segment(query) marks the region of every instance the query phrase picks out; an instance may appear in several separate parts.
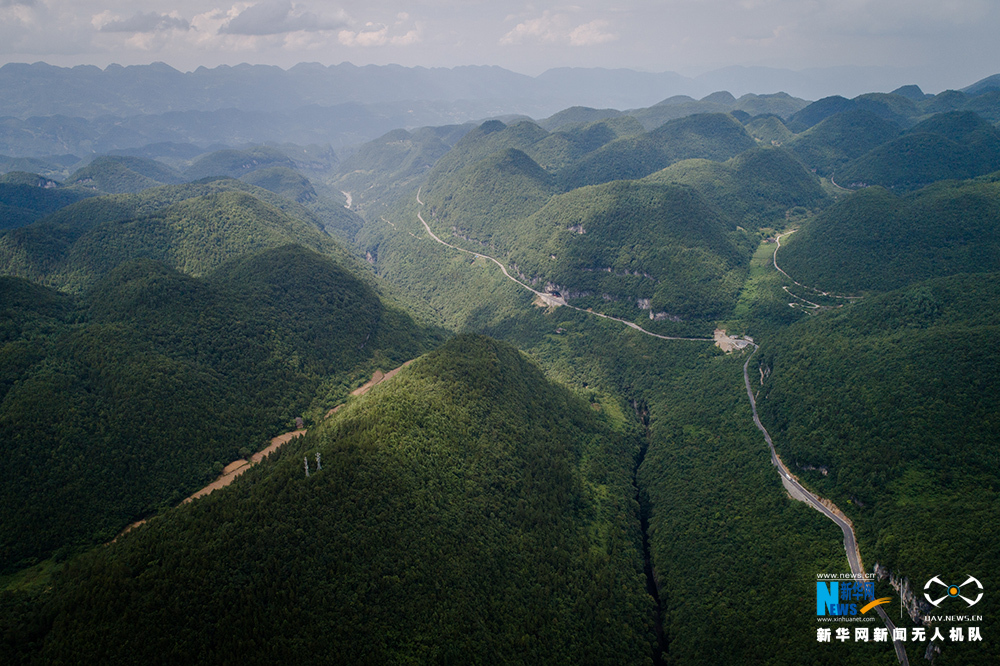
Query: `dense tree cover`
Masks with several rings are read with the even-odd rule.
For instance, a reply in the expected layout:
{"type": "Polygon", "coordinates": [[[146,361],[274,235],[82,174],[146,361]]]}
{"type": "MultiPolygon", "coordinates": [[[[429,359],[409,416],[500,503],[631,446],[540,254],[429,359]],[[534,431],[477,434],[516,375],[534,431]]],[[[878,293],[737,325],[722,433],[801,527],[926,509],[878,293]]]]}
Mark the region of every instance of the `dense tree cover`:
{"type": "Polygon", "coordinates": [[[318,416],[347,391],[345,381],[374,362],[389,370],[426,349],[433,339],[403,314],[385,307],[371,288],[337,264],[299,246],[286,246],[226,263],[203,281],[183,275],[155,261],[139,260],[120,265],[70,308],[64,296],[5,277],[4,306],[21,327],[4,326],[0,418],[5,454],[1,461],[0,567],[7,569],[66,546],[109,539],[128,522],[178,500],[215,476],[224,464],[257,449],[301,415],[318,416]]]}
{"type": "Polygon", "coordinates": [[[647,301],[645,308],[684,319],[714,317],[731,307],[749,256],[749,239],[691,189],[678,186],[630,182],[614,182],[547,198],[548,176],[520,151],[508,151],[482,161],[466,177],[454,177],[455,193],[428,195],[425,219],[443,235],[455,234],[455,242],[464,242],[471,250],[491,252],[502,258],[527,281],[541,289],[552,288],[582,307],[598,306],[601,310],[632,318],[649,314],[640,309],[640,300],[647,301]]]}
{"type": "Polygon", "coordinates": [[[855,115],[860,111],[865,115],[872,115],[898,126],[907,126],[913,124],[912,118],[920,113],[919,108],[912,100],[905,96],[892,93],[871,93],[861,95],[853,99],[849,99],[836,95],[821,99],[809,105],[792,115],[788,120],[789,127],[798,132],[809,129],[834,116],[845,113],[855,115]]]}
{"type": "Polygon", "coordinates": [[[965,272],[995,271],[1000,269],[1000,184],[994,176],[961,182],[942,182],[901,197],[875,186],[851,195],[803,224],[801,230],[783,241],[778,263],[797,280],[817,288],[843,292],[886,291],[929,278],[965,272]]]}
{"type": "Polygon", "coordinates": [[[755,143],[738,121],[728,114],[699,114],[666,122],[658,128],[640,136],[624,137],[611,142],[569,166],[559,176],[565,190],[614,180],[641,178],[682,159],[701,158],[716,160],[726,160],[752,147],[755,143]]]}
{"type": "Polygon", "coordinates": [[[668,603],[663,628],[668,641],[667,664],[761,663],[794,665],[815,663],[896,664],[890,645],[851,646],[849,651],[816,643],[815,600],[816,572],[847,571],[838,529],[812,509],[787,497],[767,454],[766,444],[753,426],[742,380],[742,359],[719,358],[686,372],[670,373],[656,389],[659,398],[651,407],[651,443],[639,475],[640,486],[650,499],[649,538],[656,574],[668,603]]]}
{"type": "Polygon", "coordinates": [[[41,174],[48,178],[53,178],[61,180],[69,176],[70,170],[81,162],[80,158],[74,155],[56,155],[44,157],[17,157],[5,155],[0,155],[0,172],[4,173],[15,172],[21,172],[33,174],[41,174]]]}
{"type": "Polygon", "coordinates": [[[58,328],[72,319],[74,304],[69,296],[23,280],[3,276],[0,280],[0,340],[6,343],[21,339],[30,339],[58,328]]]}
{"type": "Polygon", "coordinates": [[[302,204],[306,204],[315,201],[317,194],[309,179],[298,172],[286,166],[279,166],[255,170],[240,177],[242,181],[278,194],[302,204]]]}
{"type": "Polygon", "coordinates": [[[488,331],[518,342],[552,372],[591,396],[606,391],[634,399],[638,417],[648,420],[648,449],[637,480],[649,524],[651,554],[663,612],[667,663],[751,663],[796,664],[821,663],[894,664],[895,659],[889,646],[853,646],[848,650],[816,645],[815,573],[847,570],[840,531],[818,513],[788,499],[769,460],[765,442],[753,425],[742,382],[743,355],[726,356],[706,343],[668,342],[648,337],[617,324],[561,309],[517,312],[488,331]]]}
{"type": "Polygon", "coordinates": [[[168,184],[180,184],[184,179],[180,173],[164,164],[152,159],[133,156],[105,155],[98,157],[84,167],[76,171],[66,180],[66,184],[75,184],[105,193],[115,194],[138,193],[147,188],[168,184]]]}
{"type": "Polygon", "coordinates": [[[817,179],[805,169],[786,149],[760,147],[749,150],[724,163],[705,160],[685,160],[646,177],[645,182],[676,183],[692,186],[708,201],[740,225],[750,229],[757,229],[763,226],[783,226],[790,209],[797,207],[812,210],[824,206],[828,200],[817,179]]]}
{"type": "Polygon", "coordinates": [[[625,316],[636,317],[638,299],[648,299],[651,310],[685,318],[710,318],[730,309],[749,257],[749,241],[731,222],[715,213],[694,190],[676,186],[627,182],[618,182],[577,190],[554,198],[543,208],[515,228],[515,246],[512,242],[509,259],[519,270],[541,284],[552,283],[568,297],[591,298],[595,306],[603,300],[623,303],[625,316]]]}
{"type": "Polygon", "coordinates": [[[780,146],[792,138],[794,134],[785,124],[780,117],[773,115],[764,115],[753,118],[745,123],[745,127],[748,133],[757,140],[770,145],[780,146]]]}
{"type": "Polygon", "coordinates": [[[1000,92],[994,88],[968,89],[964,91],[946,90],[936,95],[926,95],[916,86],[906,86],[890,93],[867,93],[850,100],[836,95],[812,103],[793,114],[788,120],[788,124],[796,133],[810,128],[836,114],[852,111],[864,110],[903,127],[910,127],[935,114],[956,111],[971,111],[994,123],[1000,121],[1000,92]]]}
{"type": "Polygon", "coordinates": [[[624,136],[641,135],[644,131],[643,127],[633,116],[623,116],[615,118],[580,124],[564,125],[525,150],[542,166],[548,170],[556,172],[570,165],[575,161],[614,140],[624,136]]]}
{"type": "MultiPolygon", "coordinates": [[[[869,569],[877,559],[919,582],[960,548],[982,554],[962,561],[982,571],[995,570],[996,540],[954,520],[968,508],[971,525],[995,521],[989,464],[990,394],[992,355],[976,370],[974,350],[996,336],[994,295],[969,276],[934,283],[809,318],[782,286],[798,289],[769,265],[774,244],[762,244],[750,261],[755,235],[737,230],[738,216],[760,211],[771,224],[806,213],[791,197],[816,195],[816,182],[779,150],[753,148],[728,162],[687,161],[661,172],[685,184],[623,181],[549,195],[550,180],[624,141],[611,135],[635,125],[629,116],[580,124],[549,132],[532,123],[487,123],[465,134],[465,128],[394,133],[361,150],[354,178],[315,184],[317,192],[377,185],[362,198],[366,219],[355,241],[382,277],[450,329],[481,332],[513,342],[591,404],[531,378],[538,371],[501,344],[465,337],[350,405],[272,464],[256,468],[229,490],[162,517],[105,551],[74,560],[48,596],[41,586],[0,595],[0,631],[18,652],[56,661],[81,645],[94,660],[113,659],[141,636],[146,660],[269,661],[643,661],[652,654],[638,531],[628,471],[641,460],[637,480],[668,663],[895,664],[888,644],[822,645],[815,642],[815,573],[847,571],[839,531],[821,515],[786,497],[749,415],[739,354],[726,356],[705,342],[659,340],[583,311],[532,306],[533,295],[504,277],[495,264],[443,247],[427,237],[417,212],[447,241],[496,256],[524,281],[559,289],[576,303],[625,317],[657,332],[706,336],[718,319],[763,341],[765,421],[784,437],[778,448],[809,468],[820,455],[837,475],[793,467],[853,516],[869,569]],[[970,435],[948,477],[942,452],[955,442],[939,429],[941,447],[896,451],[889,435],[920,448],[911,432],[939,414],[945,426],[970,435]],[[687,322],[649,321],[639,298],[656,311],[686,312],[687,322]],[[324,471],[302,479],[301,456],[322,451],[324,471]],[[627,399],[646,428],[643,441],[620,409],[627,399]],[[967,428],[952,410],[968,405],[975,423],[967,428]],[[866,436],[881,457],[868,467],[866,436]],[[838,380],[858,389],[855,396],[835,392],[838,380]],[[921,387],[929,367],[941,385],[921,387]],[[960,358],[955,369],[944,370],[953,347],[960,358]],[[840,448],[843,433],[863,438],[840,448]],[[565,447],[547,433],[569,433],[565,447]]],[[[997,198],[990,177],[974,182],[941,184],[901,199],[877,187],[851,195],[783,241],[780,262],[795,278],[830,290],[885,289],[969,265],[989,266],[996,248],[949,242],[988,238],[997,198]],[[813,282],[807,268],[848,280],[878,279],[867,287],[813,282]],[[834,219],[844,221],[857,243],[824,234],[834,219]]],[[[897,93],[830,108],[802,138],[798,154],[841,166],[898,134],[928,102],[897,93]]],[[[96,325],[56,294],[44,306],[11,331],[21,346],[8,346],[13,378],[38,358],[26,342],[96,325]]],[[[196,279],[162,269],[171,294],[231,293],[262,269],[243,258],[196,279]]],[[[270,367],[321,375],[322,335],[304,323],[280,349],[303,349],[270,367]]],[[[718,137],[686,130],[708,127],[704,117],[673,125],[678,147],[715,150],[739,123],[720,115],[718,137]]],[[[158,206],[138,198],[108,198],[100,204],[123,222],[188,200],[160,187],[158,206]]],[[[247,288],[273,321],[322,315],[262,288],[247,288]]],[[[148,286],[113,291],[142,321],[155,321],[142,304],[174,301],[148,286]]],[[[961,144],[977,123],[956,114],[917,127],[961,144]]],[[[344,396],[348,377],[316,378],[310,417],[344,396]]],[[[232,188],[219,181],[188,186],[226,194],[232,188]]],[[[61,219],[66,239],[90,229],[61,219]]],[[[942,659],[981,658],[975,647],[942,659]]],[[[703,104],[733,104],[720,93],[703,104]]],[[[21,304],[35,297],[22,282],[21,304]]]]}
{"type": "Polygon", "coordinates": [[[13,650],[32,650],[41,661],[188,663],[565,663],[650,664],[653,650],[652,601],[644,589],[638,510],[630,479],[640,440],[637,425],[612,410],[598,410],[570,392],[545,380],[540,370],[512,348],[480,337],[459,337],[355,402],[276,459],[253,469],[231,487],[170,512],[68,566],[42,598],[41,632],[22,624],[13,650]],[[302,454],[313,463],[309,478],[303,475],[302,454]],[[321,452],[322,471],[312,460],[321,452]]]}
{"type": "Polygon", "coordinates": [[[902,190],[912,190],[944,179],[965,179],[993,172],[1000,168],[1000,131],[971,111],[937,114],[915,126],[903,136],[881,145],[846,165],[838,173],[839,184],[849,186],[858,184],[877,185],[902,190]]]}
{"type": "Polygon", "coordinates": [[[295,162],[279,149],[271,146],[258,146],[245,150],[226,149],[214,152],[199,158],[183,172],[185,179],[190,180],[222,176],[234,178],[239,178],[249,173],[260,169],[278,167],[295,168],[295,162]]]}
{"type": "Polygon", "coordinates": [[[65,187],[52,180],[36,174],[24,172],[12,172],[0,176],[0,231],[25,226],[61,208],[97,194],[80,187],[65,187]]]}
{"type": "MultiPolygon", "coordinates": [[[[416,234],[420,228],[401,216],[366,225],[361,237],[378,246],[378,272],[415,298],[427,299],[450,326],[482,331],[512,341],[538,359],[549,372],[591,396],[608,393],[636,400],[650,415],[649,450],[639,480],[655,539],[652,552],[667,633],[667,658],[678,663],[825,663],[832,651],[820,652],[815,641],[815,572],[847,570],[839,532],[819,514],[787,500],[768,459],[766,446],[753,427],[742,389],[741,358],[725,358],[707,343],[662,341],[578,311],[529,307],[530,297],[506,280],[494,265],[472,260],[416,234]]],[[[874,646],[852,652],[836,651],[836,658],[847,663],[894,663],[891,648],[874,646]]],[[[786,298],[774,306],[796,318],[802,314],[788,307],[786,298]]],[[[423,209],[414,207],[405,211],[408,217],[423,209]]]]}
{"type": "Polygon", "coordinates": [[[353,205],[365,211],[374,205],[371,214],[375,220],[388,204],[411,198],[428,172],[445,153],[469,131],[473,129],[474,125],[468,124],[411,130],[394,130],[377,139],[364,144],[354,153],[343,160],[331,177],[334,186],[340,191],[351,192],[353,205]]]}
{"type": "Polygon", "coordinates": [[[154,188],[137,195],[122,195],[92,198],[64,208],[38,223],[0,235],[0,271],[75,291],[82,291],[121,262],[137,258],[153,258],[189,274],[202,275],[233,256],[294,242],[348,262],[346,252],[317,227],[321,220],[297,203],[239,181],[221,180],[212,182],[154,188]]]}
{"type": "Polygon", "coordinates": [[[281,209],[293,216],[305,221],[310,221],[331,235],[347,243],[351,241],[364,222],[360,217],[339,202],[341,196],[339,192],[333,194],[333,198],[321,185],[322,195],[318,192],[311,181],[299,172],[286,167],[270,167],[253,171],[241,177],[240,180],[278,195],[295,203],[291,205],[278,205],[281,209]]]}
{"type": "MultiPolygon", "coordinates": [[[[541,289],[555,290],[579,307],[597,307],[600,311],[632,319],[649,319],[651,314],[675,321],[720,317],[731,309],[751,252],[751,241],[734,220],[756,227],[764,215],[784,220],[788,209],[797,204],[816,205],[826,200],[814,178],[785,153],[757,150],[737,158],[726,167],[734,174],[723,188],[742,178],[748,181],[739,192],[755,199],[749,208],[730,205],[721,213],[689,188],[652,183],[611,183],[553,196],[552,178],[520,149],[505,148],[455,170],[443,158],[427,180],[435,185],[422,194],[426,208],[400,207],[392,222],[373,223],[359,241],[381,272],[387,267],[378,260],[379,244],[399,228],[410,228],[418,211],[441,237],[502,259],[521,279],[541,289]]],[[[465,161],[495,145],[524,139],[528,128],[513,130],[494,122],[468,134],[456,148],[464,152],[451,162],[465,161]]],[[[668,134],[694,142],[686,133],[712,127],[718,119],[710,117],[690,125],[671,123],[668,134]]],[[[713,189],[709,177],[694,180],[720,206],[727,194],[713,189]]],[[[598,123],[581,127],[582,132],[602,131],[598,123]]],[[[533,144],[529,151],[556,136],[555,132],[533,144]]],[[[725,135],[733,119],[721,120],[725,135]]],[[[744,140],[753,143],[736,122],[744,140]]]]}
{"type": "Polygon", "coordinates": [[[515,149],[505,149],[494,153],[483,159],[458,171],[449,180],[447,189],[438,188],[424,199],[437,226],[453,227],[459,235],[470,236],[488,245],[494,233],[501,237],[511,221],[528,216],[542,207],[556,191],[552,176],[522,151],[515,149]]]}
{"type": "Polygon", "coordinates": [[[648,108],[632,110],[628,113],[639,120],[647,130],[652,130],[671,120],[675,120],[696,114],[717,113],[747,114],[753,116],[763,114],[775,114],[786,117],[808,105],[807,101],[782,93],[759,95],[748,93],[737,99],[724,90],[711,94],[699,100],[683,95],[672,96],[648,108]]]}
{"type": "Polygon", "coordinates": [[[427,175],[423,190],[429,194],[434,193],[436,189],[441,188],[446,190],[450,188],[450,181],[456,172],[487,157],[492,153],[511,148],[524,151],[550,134],[533,122],[523,121],[508,126],[497,120],[490,120],[467,132],[448,152],[438,159],[433,168],[427,175]]]}
{"type": "MultiPolygon", "coordinates": [[[[833,500],[853,519],[868,568],[878,562],[909,581],[918,592],[935,575],[958,584],[971,574],[986,584],[1000,567],[1000,514],[996,406],[1000,400],[1000,358],[995,341],[1000,331],[1000,292],[996,273],[939,278],[869,299],[846,310],[808,319],[777,334],[765,347],[760,365],[771,370],[760,392],[761,415],[786,463],[820,494],[833,500]]],[[[946,643],[935,664],[991,664],[1000,657],[995,641],[972,644],[946,643]]],[[[982,636],[999,631],[997,598],[987,594],[974,612],[983,617],[982,636]]],[[[954,607],[943,614],[959,613],[954,607]]]]}
{"type": "Polygon", "coordinates": [[[853,109],[832,115],[789,140],[786,145],[808,167],[823,175],[835,175],[837,169],[899,135],[901,131],[900,126],[867,110],[853,109]]]}
{"type": "Polygon", "coordinates": [[[906,135],[878,147],[844,166],[838,173],[839,184],[843,187],[853,188],[876,185],[904,191],[917,189],[934,182],[947,179],[967,179],[996,169],[982,169],[985,160],[967,147],[957,142],[936,134],[922,133],[906,135]]]}
{"type": "Polygon", "coordinates": [[[624,115],[621,111],[614,109],[598,109],[581,106],[574,106],[562,110],[544,119],[538,121],[538,125],[551,132],[574,126],[582,126],[600,122],[604,120],[622,117],[624,115]]]}

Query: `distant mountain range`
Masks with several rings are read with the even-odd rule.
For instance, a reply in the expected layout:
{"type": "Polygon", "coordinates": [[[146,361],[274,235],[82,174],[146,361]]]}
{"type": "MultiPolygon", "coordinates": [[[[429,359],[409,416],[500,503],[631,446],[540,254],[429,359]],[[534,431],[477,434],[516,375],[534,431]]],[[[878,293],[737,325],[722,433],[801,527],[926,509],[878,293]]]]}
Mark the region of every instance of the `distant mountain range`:
{"type": "MultiPolygon", "coordinates": [[[[265,65],[218,66],[184,73],[162,63],[124,67],[117,65],[64,68],[36,63],[3,65],[0,70],[0,153],[21,156],[100,152],[166,141],[235,144],[268,141],[344,145],[360,144],[394,128],[439,125],[515,115],[543,118],[571,106],[623,109],[645,108],[679,95],[699,99],[723,89],[735,95],[782,92],[805,99],[893,89],[903,82],[901,73],[880,68],[827,68],[796,71],[754,67],[729,67],[690,78],[673,72],[655,73],[597,68],[558,68],[533,77],[492,66],[437,68],[340,64],[328,67],[315,63],[302,63],[287,70],[265,65]]],[[[976,94],[1000,85],[996,75],[968,86],[976,94]]]]}

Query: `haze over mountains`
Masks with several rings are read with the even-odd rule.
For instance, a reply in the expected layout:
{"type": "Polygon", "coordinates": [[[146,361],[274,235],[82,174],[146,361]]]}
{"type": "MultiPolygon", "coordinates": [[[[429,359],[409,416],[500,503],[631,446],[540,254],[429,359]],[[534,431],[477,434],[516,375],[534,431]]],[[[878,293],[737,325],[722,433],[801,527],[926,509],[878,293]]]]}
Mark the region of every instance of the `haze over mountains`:
{"type": "Polygon", "coordinates": [[[426,126],[384,111],[391,95],[514,95],[523,80],[493,67],[438,71],[395,68],[222,68],[183,75],[163,67],[66,70],[38,66],[21,91],[51,75],[93,77],[66,98],[94,116],[7,118],[0,181],[0,651],[2,663],[332,663],[842,664],[882,666],[898,663],[890,640],[821,640],[820,629],[855,625],[817,622],[816,575],[848,572],[844,535],[827,517],[791,495],[753,418],[756,410],[788,472],[845,517],[892,620],[912,638],[900,647],[914,665],[930,654],[936,666],[997,664],[1000,475],[997,457],[1000,309],[1000,93],[994,76],[964,90],[927,94],[915,86],[808,100],[782,92],[663,94],[635,106],[570,103],[541,115],[463,116],[491,102],[545,104],[598,75],[634,84],[623,74],[582,70],[549,73],[552,90],[521,98],[482,97],[455,104],[425,98],[426,126]],[[941,620],[919,591],[934,577],[976,576],[987,589],[973,620],[941,620]],[[338,101],[363,89],[294,87],[308,76],[369,72],[409,80],[374,102],[338,101]],[[207,498],[177,503],[293,428],[308,430],[207,498]],[[216,102],[204,80],[221,85],[219,104],[256,105],[253,110],[179,108],[216,102]],[[146,73],[177,94],[143,100],[146,73]],[[257,98],[259,90],[284,91],[282,100],[257,98]],[[32,146],[86,149],[34,154],[32,146]],[[399,369],[373,388],[362,381],[399,369]]]}
{"type": "MultiPolygon", "coordinates": [[[[727,68],[691,79],[671,72],[651,73],[621,70],[561,68],[530,77],[497,67],[415,68],[372,66],[301,64],[286,70],[264,65],[206,68],[184,73],[158,62],[151,65],[61,68],[39,63],[0,66],[0,86],[6,93],[0,101],[0,155],[31,157],[71,154],[84,155],[166,142],[232,146],[268,142],[331,145],[335,148],[362,143],[395,128],[458,123],[498,116],[523,115],[542,118],[571,106],[623,109],[648,107],[678,95],[699,99],[723,89],[740,98],[749,93],[784,93],[798,99],[817,99],[835,94],[852,96],[875,89],[868,69],[793,71],[756,68],[727,68]]],[[[974,94],[991,84],[987,79],[969,88],[974,94]]],[[[905,80],[885,85],[884,92],[898,88],[905,80]]]]}

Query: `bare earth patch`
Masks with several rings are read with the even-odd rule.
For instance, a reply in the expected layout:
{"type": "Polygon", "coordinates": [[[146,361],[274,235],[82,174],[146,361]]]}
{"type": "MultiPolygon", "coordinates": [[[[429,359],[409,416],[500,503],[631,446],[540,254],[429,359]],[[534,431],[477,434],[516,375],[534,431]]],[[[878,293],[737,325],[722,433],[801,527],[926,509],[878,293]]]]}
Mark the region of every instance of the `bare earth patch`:
{"type": "MultiPolygon", "coordinates": [[[[259,452],[252,455],[250,461],[239,459],[226,465],[221,475],[214,481],[182,501],[181,504],[190,502],[221,488],[228,486],[246,471],[263,460],[283,445],[292,440],[305,434],[307,429],[297,429],[272,438],[268,447],[259,452]]],[[[395,376],[404,368],[411,364],[412,360],[386,373],[376,370],[371,379],[361,387],[351,392],[352,397],[363,395],[376,385],[395,376]]],[[[135,522],[126,527],[111,543],[115,542],[121,536],[148,521],[144,519],[135,522]]],[[[327,419],[344,405],[340,405],[326,412],[327,419]]]]}
{"type": "Polygon", "coordinates": [[[716,346],[727,353],[739,349],[743,349],[753,342],[746,339],[726,335],[725,329],[715,329],[714,334],[714,341],[716,346]]]}

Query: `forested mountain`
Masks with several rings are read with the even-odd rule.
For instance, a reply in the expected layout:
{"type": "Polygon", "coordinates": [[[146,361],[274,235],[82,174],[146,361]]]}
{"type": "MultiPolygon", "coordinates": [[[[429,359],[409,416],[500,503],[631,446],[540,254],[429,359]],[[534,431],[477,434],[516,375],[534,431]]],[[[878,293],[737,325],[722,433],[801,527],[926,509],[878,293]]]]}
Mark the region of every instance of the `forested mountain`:
{"type": "Polygon", "coordinates": [[[698,191],[704,198],[743,226],[754,229],[764,226],[783,224],[790,211],[796,209],[799,214],[826,206],[828,198],[816,179],[786,150],[780,148],[761,147],[748,150],[725,162],[698,159],[682,161],[646,177],[645,182],[688,184],[698,191]]]}
{"type": "MultiPolygon", "coordinates": [[[[995,405],[1000,398],[1000,356],[993,341],[1000,330],[1000,295],[996,273],[938,278],[870,299],[838,313],[801,322],[776,335],[766,348],[759,364],[769,372],[760,389],[761,414],[786,462],[817,491],[843,508],[856,524],[867,565],[908,572],[912,580],[928,580],[936,576],[991,576],[1000,564],[1000,545],[995,405]],[[963,515],[961,526],[949,517],[963,515]]],[[[935,664],[988,663],[980,645],[947,644],[935,664]]],[[[997,599],[986,595],[974,611],[983,617],[982,632],[997,630],[997,599]]],[[[935,610],[918,595],[916,606],[926,615],[935,610]]]]}
{"type": "Polygon", "coordinates": [[[934,277],[966,273],[993,272],[1000,270],[1000,182],[995,175],[967,181],[938,183],[902,197],[877,186],[862,190],[803,223],[801,229],[785,241],[779,255],[781,266],[800,281],[817,288],[842,292],[886,291],[934,277]]]}
{"type": "Polygon", "coordinates": [[[823,175],[835,175],[836,169],[900,135],[901,129],[898,124],[880,117],[868,110],[856,109],[832,115],[790,139],[787,145],[806,165],[823,175]]]}
{"type": "Polygon", "coordinates": [[[561,174],[561,180],[567,189],[606,182],[613,180],[640,178],[683,159],[699,158],[725,160],[753,146],[754,142],[738,121],[725,114],[700,114],[667,122],[651,132],[635,137],[622,137],[594,151],[561,174]]]}
{"type": "Polygon", "coordinates": [[[640,440],[638,427],[616,408],[599,412],[579,397],[545,379],[539,369],[511,347],[475,336],[455,339],[348,407],[227,489],[170,512],[108,546],[78,560],[56,582],[44,620],[52,630],[36,636],[40,660],[141,661],[149,663],[245,661],[249,663],[372,663],[450,661],[477,663],[650,663],[653,652],[652,600],[644,590],[638,511],[630,478],[640,440]],[[311,462],[312,474],[303,475],[302,454],[311,462]],[[166,605],[160,591],[166,585],[174,591],[166,605]],[[219,632],[192,631],[193,627],[211,625],[219,632]],[[134,646],[127,636],[144,637],[134,646]]]}
{"type": "Polygon", "coordinates": [[[76,291],[83,290],[122,262],[138,258],[153,258],[190,275],[203,275],[235,255],[297,242],[316,251],[346,258],[346,253],[318,228],[318,224],[301,205],[238,181],[222,179],[204,183],[153,188],[139,194],[94,198],[74,204],[31,226],[7,232],[0,237],[0,266],[6,274],[15,275],[76,291]]]}
{"type": "Polygon", "coordinates": [[[953,179],[966,179],[1000,170],[1000,131],[971,111],[937,114],[910,129],[902,136],[879,146],[846,165],[839,173],[840,184],[849,186],[864,185],[877,185],[900,190],[912,190],[940,180],[953,179]]]}
{"type": "Polygon", "coordinates": [[[80,187],[62,187],[55,181],[33,173],[14,171],[0,175],[0,231],[25,226],[63,207],[97,194],[80,187]]]}
{"type": "Polygon", "coordinates": [[[101,156],[86,166],[78,170],[65,182],[69,184],[76,184],[105,193],[114,194],[137,193],[147,188],[168,184],[179,184],[185,180],[178,172],[153,159],[125,156],[101,156]]]}
{"type": "Polygon", "coordinates": [[[214,152],[196,160],[184,173],[187,180],[196,180],[207,177],[223,176],[238,178],[260,169],[279,167],[294,168],[295,164],[290,158],[281,151],[271,147],[262,146],[248,150],[223,150],[214,152]]]}
{"type": "Polygon", "coordinates": [[[6,570],[61,548],[109,539],[127,523],[176,502],[220,473],[222,465],[257,450],[311,407],[315,417],[336,398],[338,384],[373,359],[395,366],[426,348],[430,338],[403,314],[385,307],[372,288],[329,259],[294,245],[232,259],[203,279],[191,278],[148,258],[124,262],[96,281],[89,292],[70,304],[64,298],[15,278],[4,278],[4,306],[17,308],[21,329],[6,334],[2,353],[5,379],[0,421],[7,454],[2,459],[3,529],[0,538],[0,566],[6,570]]]}
{"type": "MultiPolygon", "coordinates": [[[[30,224],[0,234],[0,273],[0,333],[0,427],[12,453],[3,460],[0,662],[223,662],[744,663],[886,665],[898,663],[889,641],[820,642],[815,612],[817,573],[847,573],[843,534],[828,518],[792,497],[801,492],[779,475],[753,419],[752,399],[790,472],[851,519],[867,571],[880,564],[877,592],[893,622],[908,630],[932,621],[918,591],[931,577],[988,576],[997,566],[994,394],[997,295],[1000,143],[991,92],[975,89],[932,95],[910,85],[894,91],[806,102],[786,95],[672,97],[644,109],[570,108],[537,122],[522,117],[394,131],[337,153],[323,145],[247,145],[197,154],[176,143],[90,161],[69,185],[22,173],[5,181],[63,197],[22,207],[30,224]],[[168,507],[304,415],[310,431],[221,491],[180,508],[168,507]],[[363,396],[346,395],[375,369],[387,370],[436,348],[363,396]],[[144,514],[154,519],[105,548],[82,552],[144,514]],[[69,202],[99,185],[126,193],[69,202]],[[715,328],[750,339],[712,341],[715,328]],[[445,329],[432,330],[403,311],[403,306],[445,329]]],[[[990,664],[1000,656],[987,641],[909,640],[910,664],[930,653],[938,664],[990,664]]]]}

